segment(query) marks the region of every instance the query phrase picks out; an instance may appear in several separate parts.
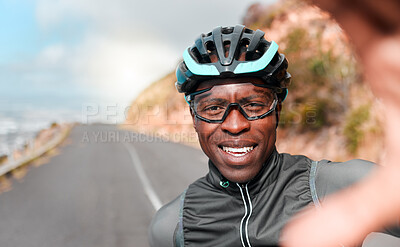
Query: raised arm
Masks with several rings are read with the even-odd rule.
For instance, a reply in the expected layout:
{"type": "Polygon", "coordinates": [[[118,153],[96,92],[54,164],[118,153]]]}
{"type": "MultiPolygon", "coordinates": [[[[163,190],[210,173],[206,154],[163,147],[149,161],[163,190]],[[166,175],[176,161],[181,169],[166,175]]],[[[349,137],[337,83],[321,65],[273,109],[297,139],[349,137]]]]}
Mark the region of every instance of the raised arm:
{"type": "Polygon", "coordinates": [[[384,126],[386,135],[385,140],[386,158],[382,163],[383,167],[379,168],[374,174],[359,184],[327,199],[322,210],[311,210],[288,225],[283,234],[282,245],[286,247],[305,247],[336,246],[340,243],[347,246],[358,243],[370,232],[380,230],[385,226],[394,224],[399,221],[400,211],[400,128],[400,0],[384,0],[380,1],[368,0],[354,0],[350,1],[340,0],[311,0],[317,5],[332,14],[352,40],[357,51],[367,79],[375,95],[382,100],[385,106],[384,112],[386,119],[384,126]]]}

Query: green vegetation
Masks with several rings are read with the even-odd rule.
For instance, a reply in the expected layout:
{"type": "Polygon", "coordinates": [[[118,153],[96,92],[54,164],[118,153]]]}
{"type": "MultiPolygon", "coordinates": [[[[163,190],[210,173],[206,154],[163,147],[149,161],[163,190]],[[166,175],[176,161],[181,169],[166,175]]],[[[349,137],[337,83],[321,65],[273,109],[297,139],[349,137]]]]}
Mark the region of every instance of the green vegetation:
{"type": "Polygon", "coordinates": [[[324,29],[318,29],[313,36],[304,28],[299,26],[294,28],[281,39],[280,43],[283,43],[285,48],[282,52],[286,55],[290,63],[289,71],[295,79],[289,89],[290,96],[285,103],[284,111],[289,108],[291,113],[285,115],[283,127],[295,127],[302,131],[316,131],[324,127],[339,123],[343,119],[347,109],[348,101],[348,93],[351,82],[357,77],[356,69],[352,69],[356,66],[352,58],[344,56],[340,53],[335,54],[332,48],[328,46],[323,49],[324,40],[322,40],[324,29]],[[294,116],[298,119],[300,114],[300,121],[293,121],[294,116]],[[343,71],[348,72],[345,76],[343,71]]]}
{"type": "Polygon", "coordinates": [[[347,142],[347,147],[348,149],[351,154],[356,154],[358,147],[360,142],[364,136],[364,131],[362,130],[362,126],[365,122],[369,120],[370,114],[369,115],[370,109],[370,105],[368,104],[369,105],[364,105],[357,108],[350,113],[346,120],[346,123],[343,132],[347,142]]]}
{"type": "Polygon", "coordinates": [[[270,28],[274,20],[285,14],[285,8],[281,7],[282,8],[277,8],[272,10],[261,18],[260,22],[261,26],[267,27],[270,28]]]}
{"type": "Polygon", "coordinates": [[[56,122],[52,122],[50,126],[50,128],[55,128],[59,127],[59,124],[56,122]]]}
{"type": "Polygon", "coordinates": [[[303,102],[299,104],[284,104],[280,119],[280,127],[285,128],[297,128],[300,132],[311,131],[318,131],[323,127],[328,125],[331,120],[328,120],[330,104],[327,100],[311,97],[307,98],[309,99],[302,100],[303,102]]]}
{"type": "Polygon", "coordinates": [[[317,130],[323,127],[327,122],[327,116],[326,116],[328,112],[326,110],[329,103],[327,101],[323,100],[316,100],[315,102],[311,102],[311,104],[308,104],[304,105],[304,107],[301,112],[302,118],[303,119],[301,127],[302,127],[302,131],[311,130],[317,130]]]}
{"type": "Polygon", "coordinates": [[[285,42],[287,48],[284,51],[285,55],[290,54],[298,53],[303,51],[305,47],[308,47],[310,38],[307,32],[304,28],[300,27],[296,27],[298,28],[294,28],[291,32],[290,31],[284,39],[283,42],[285,42]]]}
{"type": "Polygon", "coordinates": [[[1,155],[0,158],[0,164],[4,164],[3,163],[7,162],[8,158],[8,156],[6,155],[1,155]]]}

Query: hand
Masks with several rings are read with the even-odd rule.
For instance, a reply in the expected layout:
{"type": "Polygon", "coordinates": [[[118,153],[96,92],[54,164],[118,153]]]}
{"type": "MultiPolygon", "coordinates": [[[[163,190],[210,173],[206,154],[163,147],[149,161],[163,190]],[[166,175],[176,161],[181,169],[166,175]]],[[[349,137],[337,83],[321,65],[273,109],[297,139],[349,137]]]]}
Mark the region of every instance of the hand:
{"type": "Polygon", "coordinates": [[[385,143],[386,157],[378,171],[359,184],[327,199],[320,210],[310,210],[290,223],[283,232],[282,246],[289,247],[336,247],[341,245],[348,246],[361,243],[368,233],[398,221],[400,217],[400,164],[400,145],[398,145],[400,138],[400,17],[400,0],[384,0],[380,1],[368,0],[313,0],[312,2],[330,13],[342,27],[351,39],[358,54],[360,62],[364,69],[364,73],[368,83],[376,96],[384,102],[386,119],[385,124],[385,143]]]}

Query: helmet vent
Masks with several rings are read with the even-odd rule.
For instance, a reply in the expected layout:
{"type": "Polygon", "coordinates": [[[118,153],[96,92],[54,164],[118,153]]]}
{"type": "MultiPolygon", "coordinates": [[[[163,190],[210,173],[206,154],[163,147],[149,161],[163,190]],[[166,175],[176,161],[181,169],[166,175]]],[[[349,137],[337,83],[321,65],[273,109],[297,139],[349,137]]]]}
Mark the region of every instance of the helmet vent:
{"type": "Polygon", "coordinates": [[[250,43],[249,39],[242,39],[241,42],[240,46],[243,47],[245,47],[247,49],[250,43]]]}
{"type": "Polygon", "coordinates": [[[245,56],[248,49],[249,43],[250,43],[249,39],[245,38],[246,39],[242,39],[240,42],[238,49],[236,50],[235,59],[239,61],[244,61],[246,60],[245,56]]]}
{"type": "Polygon", "coordinates": [[[231,34],[233,32],[234,28],[232,27],[224,27],[226,28],[222,28],[221,33],[224,34],[231,34]]]}
{"type": "Polygon", "coordinates": [[[262,43],[260,43],[255,50],[255,53],[259,55],[261,57],[264,53],[266,49],[264,48],[266,48],[264,44],[262,43]]]}
{"type": "Polygon", "coordinates": [[[244,33],[252,34],[253,32],[254,31],[247,28],[245,28],[244,33]]]}
{"type": "Polygon", "coordinates": [[[208,53],[211,54],[216,49],[214,43],[210,41],[205,44],[205,45],[208,53]]]}
{"type": "Polygon", "coordinates": [[[272,66],[275,66],[279,60],[279,56],[278,53],[276,53],[270,63],[272,66]]]}
{"type": "Polygon", "coordinates": [[[210,41],[208,41],[205,45],[208,55],[208,59],[206,59],[210,62],[217,62],[218,60],[218,58],[216,54],[216,48],[214,42],[210,41]]]}
{"type": "Polygon", "coordinates": [[[224,54],[225,58],[228,57],[229,53],[229,49],[231,44],[232,43],[228,40],[223,42],[224,48],[224,54]]]}
{"type": "Polygon", "coordinates": [[[201,55],[198,49],[196,48],[198,47],[193,47],[192,50],[191,49],[193,56],[194,54],[194,60],[195,58],[196,62],[200,63],[204,62],[201,60],[203,60],[201,55]]]}

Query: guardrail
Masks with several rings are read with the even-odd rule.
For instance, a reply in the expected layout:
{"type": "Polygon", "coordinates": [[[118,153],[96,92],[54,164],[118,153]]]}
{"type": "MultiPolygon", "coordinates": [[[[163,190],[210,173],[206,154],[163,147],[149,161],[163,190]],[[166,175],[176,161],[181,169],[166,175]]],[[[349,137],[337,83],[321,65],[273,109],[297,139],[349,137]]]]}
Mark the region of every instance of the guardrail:
{"type": "Polygon", "coordinates": [[[73,126],[69,126],[59,134],[57,135],[51,140],[45,144],[41,147],[35,150],[29,155],[25,157],[21,158],[17,160],[13,160],[9,161],[4,164],[0,164],[0,176],[1,176],[9,172],[18,167],[28,163],[41,156],[47,152],[54,148],[59,144],[67,137],[69,133],[73,126]]]}

